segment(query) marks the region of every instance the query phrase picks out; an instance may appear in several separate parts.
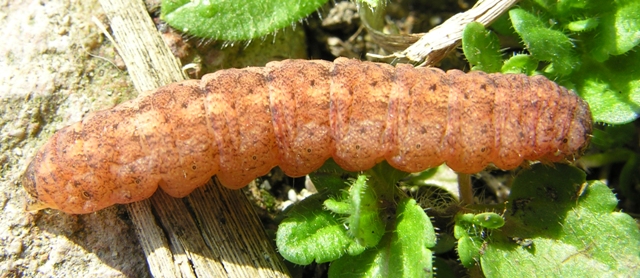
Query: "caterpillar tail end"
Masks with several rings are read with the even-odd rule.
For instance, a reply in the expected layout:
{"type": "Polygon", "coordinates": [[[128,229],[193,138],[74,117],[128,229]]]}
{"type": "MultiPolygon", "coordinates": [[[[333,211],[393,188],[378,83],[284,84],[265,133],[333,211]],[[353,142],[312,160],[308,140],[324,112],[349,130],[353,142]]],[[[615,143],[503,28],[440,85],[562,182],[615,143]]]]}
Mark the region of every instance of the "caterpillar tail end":
{"type": "Polygon", "coordinates": [[[36,186],[34,167],[34,162],[32,161],[27,168],[26,172],[22,175],[22,184],[26,192],[27,192],[25,200],[25,210],[28,212],[36,212],[43,209],[50,208],[50,206],[38,198],[38,194],[36,186]]]}

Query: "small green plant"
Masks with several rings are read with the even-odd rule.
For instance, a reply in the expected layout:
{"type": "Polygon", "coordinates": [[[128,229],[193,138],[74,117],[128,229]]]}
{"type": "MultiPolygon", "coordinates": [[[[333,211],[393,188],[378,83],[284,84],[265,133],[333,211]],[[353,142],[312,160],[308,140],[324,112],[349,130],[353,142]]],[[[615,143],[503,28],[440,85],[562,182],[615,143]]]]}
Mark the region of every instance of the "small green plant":
{"type": "Polygon", "coordinates": [[[606,185],[598,181],[586,181],[584,172],[574,167],[566,165],[557,165],[551,167],[538,164],[524,171],[514,180],[512,190],[504,215],[504,222],[494,222],[505,225],[484,225],[483,219],[499,219],[495,214],[487,218],[481,214],[473,216],[466,214],[458,217],[455,228],[460,258],[465,267],[479,262],[483,272],[488,277],[554,276],[583,277],[595,274],[599,276],[613,276],[621,274],[634,276],[640,273],[637,266],[640,261],[640,233],[633,218],[624,213],[616,212],[617,199],[606,185]],[[518,261],[518,267],[513,267],[510,262],[518,261]]]}
{"type": "Polygon", "coordinates": [[[306,199],[286,213],[288,217],[279,225],[276,241],[281,254],[289,261],[305,265],[315,261],[319,263],[332,261],[329,271],[329,277],[387,277],[391,275],[401,277],[417,277],[430,276],[432,272],[432,250],[436,242],[436,235],[430,219],[414,199],[409,198],[396,188],[397,180],[407,174],[394,169],[384,162],[363,174],[345,173],[329,164],[312,177],[321,193],[306,199]],[[346,175],[358,177],[346,183],[336,177],[346,175]]]}
{"type": "MultiPolygon", "coordinates": [[[[559,273],[570,276],[583,276],[589,273],[612,275],[619,273],[640,274],[640,233],[633,219],[629,215],[615,211],[617,200],[609,188],[600,181],[587,182],[583,171],[572,166],[559,164],[552,167],[537,164],[519,174],[513,183],[512,192],[506,205],[478,205],[461,209],[455,217],[453,234],[457,241],[457,250],[461,263],[466,267],[480,266],[488,277],[519,277],[535,272],[538,276],[552,276],[559,273]],[[514,267],[509,261],[520,261],[520,266],[514,267]]],[[[277,233],[277,243],[280,253],[288,260],[297,264],[307,265],[315,261],[319,263],[332,261],[329,271],[329,277],[383,277],[389,274],[399,277],[423,277],[432,275],[432,253],[436,248],[436,234],[428,215],[417,203],[395,187],[393,181],[403,174],[383,163],[363,174],[345,174],[358,177],[345,184],[335,177],[345,176],[344,172],[321,172],[313,178],[317,184],[323,184],[322,180],[334,185],[320,188],[321,193],[304,200],[286,213],[287,217],[281,224],[277,233]],[[394,179],[382,178],[391,172],[394,179]],[[345,186],[335,186],[336,182],[345,186]]]]}
{"type": "Polygon", "coordinates": [[[478,214],[466,213],[460,213],[456,215],[454,230],[454,237],[458,240],[457,245],[459,257],[462,265],[468,268],[474,266],[477,261],[481,258],[483,250],[486,246],[487,231],[498,229],[504,225],[504,220],[502,216],[496,213],[488,212],[478,214]]]}

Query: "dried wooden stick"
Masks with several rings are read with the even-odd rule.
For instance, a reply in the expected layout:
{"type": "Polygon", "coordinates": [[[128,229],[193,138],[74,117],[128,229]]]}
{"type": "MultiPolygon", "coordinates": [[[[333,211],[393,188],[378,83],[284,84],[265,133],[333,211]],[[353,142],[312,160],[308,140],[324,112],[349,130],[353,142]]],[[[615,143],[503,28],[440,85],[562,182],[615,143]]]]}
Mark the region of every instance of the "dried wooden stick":
{"type": "MultiPolygon", "coordinates": [[[[478,22],[486,26],[490,25],[496,19],[515,4],[519,0],[479,0],[474,7],[463,13],[456,14],[440,25],[432,29],[418,40],[406,49],[387,56],[383,56],[372,54],[367,55],[378,58],[395,58],[407,60],[420,66],[429,66],[435,64],[443,58],[460,44],[465,26],[469,23],[474,22],[478,22]]],[[[397,49],[397,43],[384,42],[386,36],[373,29],[374,37],[382,41],[382,45],[394,45],[393,49],[397,49]]],[[[411,35],[405,39],[409,41],[413,40],[415,35],[411,35]]],[[[397,35],[394,37],[388,37],[387,39],[394,40],[398,40],[397,35]]]]}
{"type": "MultiPolygon", "coordinates": [[[[242,192],[229,190],[208,182],[202,191],[194,192],[190,198],[206,199],[206,202],[189,201],[190,208],[180,199],[168,198],[160,192],[151,198],[152,202],[138,202],[127,206],[147,258],[152,275],[156,277],[287,277],[288,272],[272,246],[255,212],[242,192]],[[155,219],[152,209],[160,218],[155,219]],[[225,219],[224,224],[220,222],[221,217],[225,219]],[[224,209],[218,207],[225,205],[229,206],[224,209]],[[170,239],[164,237],[166,232],[170,239]],[[153,202],[153,210],[149,205],[153,202]],[[241,237],[233,235],[247,235],[241,237]]],[[[162,40],[148,14],[142,1],[108,0],[100,0],[111,22],[111,26],[119,51],[125,62],[136,87],[140,92],[154,89],[163,85],[184,79],[179,63],[162,40]]]]}

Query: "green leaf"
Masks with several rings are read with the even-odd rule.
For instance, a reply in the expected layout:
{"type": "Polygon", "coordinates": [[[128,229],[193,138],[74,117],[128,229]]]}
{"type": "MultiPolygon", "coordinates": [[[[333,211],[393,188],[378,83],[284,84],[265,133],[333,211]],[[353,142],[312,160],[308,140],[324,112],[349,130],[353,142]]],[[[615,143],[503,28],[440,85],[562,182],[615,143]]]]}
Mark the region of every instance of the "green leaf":
{"type": "Polygon", "coordinates": [[[378,199],[374,190],[367,182],[367,176],[361,174],[351,187],[349,191],[349,200],[352,211],[348,218],[347,223],[349,227],[349,233],[354,237],[357,242],[366,247],[376,246],[384,234],[385,230],[385,224],[381,218],[380,209],[378,206],[378,199]]]}
{"type": "Polygon", "coordinates": [[[615,163],[627,162],[632,156],[636,155],[634,151],[624,148],[617,148],[602,153],[598,153],[588,154],[584,156],[579,159],[580,164],[587,168],[603,167],[603,166],[615,163]]]}
{"type": "Polygon", "coordinates": [[[499,41],[497,36],[484,28],[483,24],[476,22],[468,23],[464,30],[462,40],[462,46],[465,56],[471,65],[473,70],[483,71],[489,73],[499,72],[502,64],[502,60],[499,41]]]}
{"type": "Polygon", "coordinates": [[[437,239],[436,245],[432,248],[431,249],[434,254],[441,254],[446,253],[454,249],[456,245],[457,241],[454,236],[448,233],[439,233],[437,239]]]}
{"type": "Polygon", "coordinates": [[[248,40],[266,35],[293,24],[316,10],[328,1],[325,0],[309,0],[305,1],[291,0],[259,0],[237,1],[214,0],[204,1],[176,0],[162,0],[162,19],[178,30],[200,37],[222,40],[248,40]]]}
{"type": "Polygon", "coordinates": [[[561,9],[564,5],[566,7],[569,2],[576,2],[574,1],[566,1],[544,0],[532,0],[532,1],[523,1],[523,5],[527,4],[531,5],[531,2],[535,3],[536,4],[541,8],[554,15],[558,13],[557,9],[560,7],[561,9]]]}
{"type": "Polygon", "coordinates": [[[410,174],[394,168],[385,161],[381,161],[383,162],[377,164],[372,168],[364,172],[371,177],[370,181],[376,189],[376,194],[380,194],[379,197],[386,200],[391,200],[394,193],[395,185],[402,179],[407,177],[410,174]]]}
{"type": "Polygon", "coordinates": [[[481,250],[483,247],[484,241],[478,237],[474,237],[464,236],[458,240],[458,250],[457,248],[459,258],[462,265],[467,268],[473,267],[480,259],[481,255],[481,250]]]}
{"type": "Polygon", "coordinates": [[[428,207],[432,209],[445,209],[452,203],[457,203],[459,200],[459,192],[458,175],[445,164],[422,172],[410,174],[403,182],[403,185],[412,186],[417,186],[418,196],[417,195],[418,201],[423,207],[428,207]]]}
{"type": "Polygon", "coordinates": [[[327,191],[333,194],[339,194],[343,189],[347,188],[351,184],[344,182],[350,178],[354,180],[357,176],[357,174],[352,172],[348,172],[344,170],[337,165],[333,159],[330,159],[325,162],[321,168],[308,175],[315,186],[318,192],[323,192],[327,191]]]}
{"type": "Polygon", "coordinates": [[[517,36],[517,33],[515,33],[510,20],[509,16],[506,12],[505,14],[503,14],[490,25],[490,28],[498,34],[502,36],[517,36]]]}
{"type": "Polygon", "coordinates": [[[597,16],[599,23],[597,28],[588,36],[581,38],[585,45],[588,49],[588,53],[597,61],[602,62],[608,59],[610,55],[620,55],[626,53],[636,46],[640,43],[640,1],[607,1],[600,3],[597,11],[594,11],[594,16],[597,16]]]}
{"type": "Polygon", "coordinates": [[[512,9],[509,13],[513,25],[516,31],[522,39],[526,47],[533,57],[542,61],[547,61],[551,63],[547,71],[560,76],[567,75],[580,66],[580,61],[574,49],[574,45],[569,37],[560,31],[549,28],[538,18],[531,13],[522,9],[512,9]]]}
{"type": "Polygon", "coordinates": [[[514,181],[509,203],[510,207],[506,213],[506,222],[504,226],[488,235],[480,260],[483,272],[488,277],[552,277],[611,277],[615,276],[638,277],[640,273],[640,232],[634,220],[629,215],[615,211],[617,200],[612,192],[604,183],[597,181],[585,183],[585,173],[572,166],[556,164],[553,168],[538,164],[522,172],[514,181]]]}
{"type": "Polygon", "coordinates": [[[559,17],[565,18],[569,18],[574,17],[578,15],[584,14],[587,10],[593,10],[592,7],[600,4],[596,2],[610,4],[612,1],[604,0],[605,1],[599,0],[587,0],[589,1],[581,0],[562,0],[560,1],[549,1],[550,5],[548,8],[552,10],[555,9],[554,14],[559,17]]]}
{"type": "Polygon", "coordinates": [[[518,54],[520,55],[515,55],[511,57],[506,61],[504,63],[501,69],[501,73],[508,73],[517,74],[522,73],[530,76],[536,74],[536,70],[538,66],[539,61],[535,59],[530,55],[522,54],[518,54]]]}
{"type": "Polygon", "coordinates": [[[341,214],[349,214],[353,212],[353,209],[350,203],[341,201],[338,201],[334,199],[328,199],[324,201],[324,208],[334,213],[341,214]]]}
{"type": "Polygon", "coordinates": [[[391,244],[391,252],[396,255],[391,257],[390,266],[392,273],[401,273],[403,277],[423,277],[427,274],[431,274],[432,264],[432,253],[430,249],[436,245],[436,235],[430,219],[421,207],[412,199],[404,199],[399,204],[397,210],[396,228],[394,234],[391,244]]]}
{"type": "Polygon", "coordinates": [[[598,19],[594,18],[591,18],[587,19],[569,22],[566,26],[569,30],[576,32],[582,32],[589,31],[595,28],[599,25],[599,23],[598,19]]]}
{"type": "Polygon", "coordinates": [[[395,227],[392,232],[386,233],[376,248],[370,248],[358,256],[346,256],[332,263],[329,269],[329,277],[432,277],[432,253],[430,248],[435,245],[436,238],[434,229],[429,218],[413,199],[404,199],[399,202],[397,209],[397,217],[395,227]]]}
{"type": "Polygon", "coordinates": [[[353,173],[346,172],[338,167],[331,159],[311,177],[320,193],[308,198],[297,204],[287,213],[287,217],[280,225],[278,229],[276,243],[283,257],[292,262],[305,265],[315,261],[319,263],[336,260],[345,254],[358,255],[367,247],[376,246],[384,235],[388,219],[395,217],[394,197],[395,183],[407,174],[392,168],[386,163],[381,163],[366,172],[372,176],[368,181],[367,175],[360,175],[351,183],[345,183],[342,178],[353,176],[353,173]],[[351,185],[348,191],[343,190],[349,184],[351,185]]]}
{"type": "Polygon", "coordinates": [[[340,222],[328,211],[321,210],[323,201],[326,196],[322,194],[316,194],[305,199],[291,209],[288,213],[288,217],[282,221],[278,228],[276,236],[276,244],[281,255],[287,260],[297,264],[304,265],[311,264],[314,260],[318,263],[326,262],[335,260],[347,253],[355,255],[364,251],[364,248],[351,237],[344,228],[344,225],[340,222]]]}
{"type": "Polygon", "coordinates": [[[575,84],[576,91],[589,103],[595,121],[613,124],[622,124],[631,122],[638,118],[640,114],[640,67],[638,67],[640,60],[640,48],[637,48],[625,55],[617,56],[613,56],[603,64],[591,59],[585,58],[583,67],[571,77],[571,81],[575,84]]]}

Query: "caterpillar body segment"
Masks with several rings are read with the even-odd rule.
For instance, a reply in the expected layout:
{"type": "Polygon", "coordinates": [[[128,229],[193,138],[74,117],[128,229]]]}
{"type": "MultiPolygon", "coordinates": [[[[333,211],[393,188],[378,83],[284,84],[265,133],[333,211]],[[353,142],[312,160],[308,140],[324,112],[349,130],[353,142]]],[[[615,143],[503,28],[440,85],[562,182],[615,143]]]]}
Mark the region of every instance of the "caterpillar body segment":
{"type": "Polygon", "coordinates": [[[59,131],[39,150],[23,177],[23,183],[30,196],[28,203],[33,208],[51,207],[70,213],[89,213],[117,203],[130,203],[150,197],[159,186],[171,196],[183,197],[215,175],[226,187],[239,188],[278,165],[290,176],[303,176],[315,170],[331,157],[346,170],[355,171],[366,170],[385,159],[400,171],[415,172],[447,163],[453,170],[463,173],[476,173],[491,163],[502,169],[513,169],[527,160],[554,162],[573,159],[588,145],[592,124],[591,115],[587,104],[575,94],[540,76],[488,74],[480,72],[465,73],[455,70],[447,72],[432,68],[414,68],[408,65],[396,66],[338,58],[335,62],[296,60],[269,63],[266,67],[225,70],[206,75],[200,80],[190,80],[161,87],[151,93],[109,109],[90,114],[83,120],[59,131]]]}

